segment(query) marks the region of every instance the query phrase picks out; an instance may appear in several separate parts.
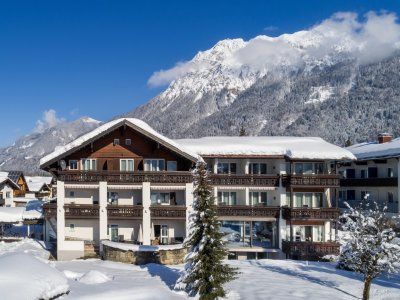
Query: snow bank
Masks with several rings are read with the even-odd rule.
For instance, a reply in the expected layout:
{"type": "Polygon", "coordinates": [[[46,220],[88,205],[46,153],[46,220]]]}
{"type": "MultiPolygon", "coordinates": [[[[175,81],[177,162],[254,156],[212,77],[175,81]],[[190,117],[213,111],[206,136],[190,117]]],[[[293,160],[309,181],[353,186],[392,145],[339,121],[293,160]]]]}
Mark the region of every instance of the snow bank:
{"type": "Polygon", "coordinates": [[[0,257],[0,289],[2,299],[12,299],[16,300],[21,299],[50,299],[54,297],[69,292],[69,286],[66,279],[61,272],[56,269],[45,262],[26,253],[10,253],[0,257]]]}
{"type": "Polygon", "coordinates": [[[49,251],[47,250],[47,246],[45,242],[27,238],[17,242],[7,243],[3,241],[0,242],[0,256],[12,253],[26,253],[45,260],[49,258],[49,251]]]}
{"type": "Polygon", "coordinates": [[[232,137],[223,136],[219,137],[207,137],[196,139],[188,139],[174,140],[187,149],[200,155],[208,156],[215,155],[251,155],[274,156],[285,156],[294,159],[318,159],[341,160],[352,160],[356,158],[351,152],[347,150],[329,143],[318,137],[284,137],[256,136],[232,137]]]}
{"type": "Polygon", "coordinates": [[[111,280],[113,280],[105,274],[99,271],[95,270],[91,270],[78,279],[77,280],[82,283],[87,284],[99,284],[107,282],[111,280]]]}
{"type": "Polygon", "coordinates": [[[134,251],[153,252],[161,250],[171,250],[182,249],[184,244],[166,245],[149,246],[147,245],[137,245],[125,243],[120,243],[109,241],[102,241],[102,244],[111,247],[127,251],[129,250],[134,251]]]}

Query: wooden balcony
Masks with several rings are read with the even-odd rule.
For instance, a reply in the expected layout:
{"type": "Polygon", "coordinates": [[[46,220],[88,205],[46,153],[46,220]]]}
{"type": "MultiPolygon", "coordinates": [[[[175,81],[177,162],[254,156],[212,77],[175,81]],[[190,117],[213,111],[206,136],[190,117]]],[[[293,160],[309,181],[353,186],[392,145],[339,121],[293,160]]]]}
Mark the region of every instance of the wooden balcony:
{"type": "Polygon", "coordinates": [[[237,206],[239,205],[232,206],[218,205],[217,208],[217,213],[218,217],[266,217],[279,218],[280,212],[280,207],[257,206],[237,206]]]}
{"type": "Polygon", "coordinates": [[[107,215],[109,219],[142,219],[143,213],[143,206],[139,205],[111,205],[107,206],[107,215]]]}
{"type": "Polygon", "coordinates": [[[343,187],[357,187],[355,186],[364,187],[397,187],[398,185],[398,179],[397,177],[393,177],[391,178],[353,178],[341,179],[340,182],[340,186],[343,187]]]}
{"type": "Polygon", "coordinates": [[[151,217],[153,219],[168,219],[181,220],[185,220],[186,218],[186,206],[170,205],[156,205],[150,207],[151,217]]]}
{"type": "Polygon", "coordinates": [[[329,188],[334,188],[340,186],[340,175],[332,174],[308,175],[282,175],[282,182],[283,186],[288,187],[308,187],[329,188]]]}
{"type": "Polygon", "coordinates": [[[108,171],[58,171],[57,176],[59,180],[68,183],[97,183],[101,181],[106,181],[109,183],[118,183],[123,184],[136,183],[149,182],[154,183],[169,184],[180,183],[178,184],[189,183],[193,181],[193,175],[189,172],[167,172],[163,171],[157,172],[150,172],[140,171],[130,172],[108,171]]]}
{"type": "Polygon", "coordinates": [[[282,251],[287,254],[290,258],[294,259],[311,260],[317,260],[321,259],[325,255],[340,255],[340,244],[336,242],[298,242],[282,241],[282,251]]]}
{"type": "Polygon", "coordinates": [[[99,217],[99,205],[85,205],[71,204],[67,204],[69,205],[64,205],[65,215],[65,219],[71,218],[75,219],[79,218],[90,219],[95,219],[99,217]]]}
{"type": "Polygon", "coordinates": [[[279,175],[260,175],[246,174],[242,175],[230,174],[232,175],[224,174],[210,174],[211,184],[215,186],[227,185],[238,186],[262,186],[275,187],[279,186],[279,175]]]}
{"type": "Polygon", "coordinates": [[[45,218],[57,217],[57,204],[55,203],[45,203],[47,204],[43,204],[42,209],[43,207],[43,211],[45,218]]]}
{"type": "Polygon", "coordinates": [[[340,213],[340,208],[298,208],[282,207],[282,217],[287,220],[293,219],[302,220],[338,220],[340,213]]]}

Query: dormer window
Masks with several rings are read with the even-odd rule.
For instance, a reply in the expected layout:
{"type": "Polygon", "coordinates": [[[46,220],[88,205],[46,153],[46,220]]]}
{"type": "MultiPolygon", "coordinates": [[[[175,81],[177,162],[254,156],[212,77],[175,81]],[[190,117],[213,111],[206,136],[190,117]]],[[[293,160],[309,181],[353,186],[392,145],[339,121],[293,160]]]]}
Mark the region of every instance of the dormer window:
{"type": "Polygon", "coordinates": [[[131,145],[131,139],[125,139],[125,145],[128,145],[126,146],[131,145]]]}
{"type": "Polygon", "coordinates": [[[120,140],[118,139],[114,139],[113,145],[116,146],[114,145],[119,145],[120,144],[120,140]]]}

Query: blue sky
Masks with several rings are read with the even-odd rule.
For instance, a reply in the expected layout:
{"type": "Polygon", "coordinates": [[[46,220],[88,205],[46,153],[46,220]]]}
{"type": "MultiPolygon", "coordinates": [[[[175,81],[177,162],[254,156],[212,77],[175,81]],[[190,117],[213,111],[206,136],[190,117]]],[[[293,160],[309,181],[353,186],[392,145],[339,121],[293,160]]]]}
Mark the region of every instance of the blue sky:
{"type": "Polygon", "coordinates": [[[151,99],[166,87],[150,87],[147,82],[153,72],[173,67],[177,62],[189,60],[200,50],[206,50],[222,39],[239,37],[249,39],[261,34],[273,36],[309,28],[339,11],[351,11],[362,15],[371,10],[377,11],[386,10],[400,15],[400,4],[399,0],[387,1],[348,0],[321,1],[166,1],[12,1],[0,1],[0,101],[1,105],[0,134],[0,147],[7,146],[20,136],[30,133],[47,110],[54,109],[58,117],[70,121],[82,116],[89,116],[104,122],[116,115],[129,111],[151,99]]]}

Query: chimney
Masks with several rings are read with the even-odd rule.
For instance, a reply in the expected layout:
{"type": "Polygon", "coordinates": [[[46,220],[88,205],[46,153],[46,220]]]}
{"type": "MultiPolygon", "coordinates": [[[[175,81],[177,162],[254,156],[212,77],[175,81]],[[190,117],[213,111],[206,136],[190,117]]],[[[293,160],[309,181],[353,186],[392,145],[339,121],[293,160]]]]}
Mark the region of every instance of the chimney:
{"type": "Polygon", "coordinates": [[[390,142],[392,139],[392,135],[388,133],[382,133],[378,135],[378,140],[379,144],[386,143],[386,142],[390,142]]]}

